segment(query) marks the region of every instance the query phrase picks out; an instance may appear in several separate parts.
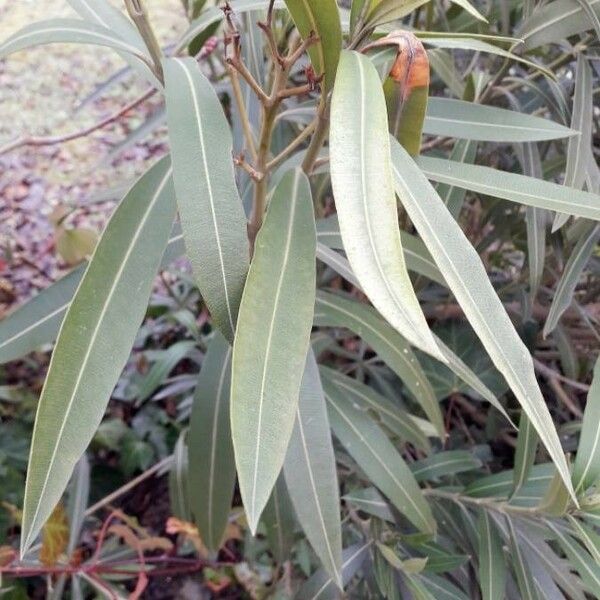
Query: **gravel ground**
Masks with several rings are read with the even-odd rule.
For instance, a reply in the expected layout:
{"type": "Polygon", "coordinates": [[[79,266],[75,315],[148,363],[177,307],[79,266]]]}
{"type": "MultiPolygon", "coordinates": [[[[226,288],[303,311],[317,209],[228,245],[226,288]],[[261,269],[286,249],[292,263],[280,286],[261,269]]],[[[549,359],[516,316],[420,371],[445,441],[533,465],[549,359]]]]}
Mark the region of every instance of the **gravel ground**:
{"type": "MultiPolygon", "coordinates": [[[[109,152],[156,109],[157,100],[153,99],[116,122],[84,138],[53,146],[20,149],[0,156],[0,316],[65,273],[68,267],[54,249],[54,228],[49,218],[57,206],[75,210],[65,223],[69,226],[84,226],[100,231],[114,202],[89,202],[100,192],[129,182],[142,171],[145,163],[164,150],[164,132],[129,149],[111,165],[105,158],[109,152]]],[[[131,77],[112,87],[98,99],[81,107],[81,102],[126,64],[110,49],[88,46],[56,44],[18,52],[0,61],[0,146],[24,136],[57,136],[81,130],[111,115],[146,89],[146,84],[131,77]]],[[[0,0],[0,42],[26,24],[43,19],[76,16],[65,0],[0,0]]],[[[186,27],[180,0],[147,0],[147,5],[158,34],[163,42],[171,40],[186,27]]]]}

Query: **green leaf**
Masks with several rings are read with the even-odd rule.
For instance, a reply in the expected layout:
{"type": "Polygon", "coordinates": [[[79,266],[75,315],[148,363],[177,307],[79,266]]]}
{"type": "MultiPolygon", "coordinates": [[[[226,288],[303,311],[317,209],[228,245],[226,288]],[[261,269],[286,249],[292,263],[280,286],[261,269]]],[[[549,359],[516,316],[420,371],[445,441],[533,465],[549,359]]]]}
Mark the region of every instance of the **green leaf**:
{"type": "MultiPolygon", "coordinates": [[[[573,494],[568,466],[549,412],[536,380],[532,358],[516,332],[489,279],[481,260],[433,188],[411,158],[398,143],[392,140],[393,161],[397,192],[404,207],[445,277],[450,288],[495,365],[503,375],[535,427],[569,490],[573,494]]],[[[468,169],[470,165],[461,165],[461,169],[468,169]]]]}
{"type": "MultiPolygon", "coordinates": [[[[529,50],[536,48],[544,44],[558,42],[564,39],[592,28],[593,25],[579,0],[556,0],[537,8],[523,24],[518,33],[518,37],[524,40],[525,48],[529,50]]],[[[596,14],[600,14],[600,0],[589,0],[588,5],[596,14]]]]}
{"type": "Polygon", "coordinates": [[[531,206],[562,212],[595,220],[600,220],[600,196],[560,185],[539,179],[482,166],[471,165],[443,159],[422,156],[417,159],[417,163],[425,175],[431,180],[471,190],[483,194],[531,206]]]}
{"type": "Polygon", "coordinates": [[[64,320],[38,407],[31,450],[25,496],[22,535],[22,554],[29,548],[64,491],[74,466],[85,450],[100,422],[112,391],[125,364],[139,326],[145,313],[154,277],[170,234],[175,214],[174,192],[171,185],[169,159],[163,159],[137,182],[114,213],[98,245],[64,320]]]}
{"type": "Polygon", "coordinates": [[[600,566],[592,560],[592,557],[583,549],[581,545],[570,536],[564,533],[561,529],[551,522],[547,521],[547,525],[554,533],[571,564],[576,569],[592,597],[600,597],[600,566]]]}
{"type": "Polygon", "coordinates": [[[486,510],[481,510],[478,524],[479,546],[479,555],[478,559],[479,567],[479,579],[482,597],[482,600],[503,600],[505,596],[506,578],[506,567],[502,545],[502,541],[491,519],[486,510]]]}
{"type": "Polygon", "coordinates": [[[324,75],[324,91],[328,92],[333,87],[342,45],[342,34],[339,11],[336,0],[285,0],[286,4],[295,24],[303,39],[308,38],[312,31],[318,36],[318,41],[308,49],[312,65],[317,76],[324,75]]]}
{"type": "Polygon", "coordinates": [[[537,591],[536,584],[531,572],[530,566],[526,561],[521,546],[518,534],[511,519],[507,518],[508,527],[510,536],[511,560],[517,579],[518,586],[522,600],[541,600],[537,591]]]}
{"type": "Polygon", "coordinates": [[[482,15],[477,10],[469,0],[450,0],[452,2],[460,7],[478,20],[487,23],[487,19],[482,15]]]}
{"type": "Polygon", "coordinates": [[[325,399],[318,368],[313,352],[309,350],[303,375],[295,423],[284,463],[284,471],[287,487],[299,522],[312,546],[325,568],[340,588],[342,587],[341,574],[342,551],[338,480],[325,399]]]}
{"type": "Polygon", "coordinates": [[[183,431],[178,438],[174,448],[173,459],[169,473],[169,495],[171,510],[171,514],[183,521],[191,521],[188,489],[189,471],[188,450],[186,443],[186,431],[183,431]]]}
{"type": "Polygon", "coordinates": [[[68,497],[67,510],[69,525],[69,541],[67,547],[67,555],[71,555],[79,543],[80,536],[85,518],[85,512],[88,504],[90,487],[90,465],[85,453],[77,463],[70,482],[68,492],[68,497]]]}
{"type": "Polygon", "coordinates": [[[414,476],[417,481],[435,480],[441,477],[450,476],[463,472],[480,469],[482,465],[481,461],[468,451],[462,450],[452,450],[435,454],[423,459],[416,461],[409,466],[414,476]]]}
{"type": "Polygon", "coordinates": [[[366,411],[373,411],[378,414],[381,423],[399,437],[402,441],[407,442],[426,453],[431,452],[431,445],[427,437],[415,424],[414,418],[390,400],[375,391],[370,387],[335,370],[321,367],[322,377],[341,389],[356,405],[366,411]]]}
{"type": "Polygon", "coordinates": [[[575,131],[547,119],[496,107],[487,106],[461,100],[435,97],[429,99],[423,132],[430,135],[455,137],[473,140],[496,142],[509,142],[540,141],[567,137],[576,135],[575,131]]]}
{"type": "Polygon", "coordinates": [[[515,451],[513,485],[513,495],[518,493],[522,486],[528,480],[535,459],[538,443],[538,436],[531,422],[524,411],[522,411],[519,424],[519,431],[517,439],[517,446],[515,451]]]}
{"type": "Polygon", "coordinates": [[[262,515],[262,520],[265,526],[270,549],[273,553],[275,558],[279,564],[283,564],[289,557],[294,541],[295,518],[294,511],[284,478],[284,474],[282,471],[273,488],[269,500],[266,505],[262,515]]]}
{"type": "Polygon", "coordinates": [[[220,547],[228,520],[236,477],[235,462],[231,437],[229,400],[230,394],[232,348],[219,332],[215,332],[203,361],[194,397],[188,436],[188,500],[193,518],[203,541],[210,551],[216,552],[220,547]]]}
{"type": "Polygon", "coordinates": [[[574,532],[583,543],[594,559],[596,564],[600,565],[600,536],[592,527],[570,515],[566,516],[573,527],[574,532]]]}
{"type": "Polygon", "coordinates": [[[598,241],[600,237],[600,224],[590,224],[583,233],[574,248],[565,266],[557,286],[543,330],[544,338],[553,331],[558,324],[561,317],[569,307],[573,299],[574,293],[582,273],[590,258],[596,250],[598,241]]]}
{"type": "Polygon", "coordinates": [[[51,20],[40,21],[26,26],[10,37],[0,46],[0,58],[5,57],[17,51],[51,43],[68,43],[87,44],[104,46],[134,56],[148,64],[150,60],[137,43],[131,43],[120,38],[110,29],[75,19],[49,19],[51,20]]]}
{"type": "Polygon", "coordinates": [[[163,60],[165,80],[167,113],[173,163],[173,173],[179,211],[188,255],[201,293],[217,326],[231,343],[235,332],[237,315],[247,271],[249,250],[245,216],[236,185],[232,156],[233,141],[228,123],[216,93],[211,84],[201,72],[193,58],[173,59],[163,60]]]}
{"type": "Polygon", "coordinates": [[[429,2],[431,0],[382,0],[374,5],[367,17],[366,28],[372,28],[401,19],[412,12],[417,8],[429,2]]]}
{"type": "Polygon", "coordinates": [[[446,434],[439,405],[432,388],[411,348],[404,338],[382,320],[372,308],[341,296],[319,291],[317,295],[314,324],[318,326],[337,327],[346,327],[361,337],[394,371],[421,406],[441,438],[446,434]]]}
{"type": "Polygon", "coordinates": [[[371,487],[353,491],[343,496],[344,502],[349,502],[357,506],[362,511],[375,516],[380,519],[385,520],[391,523],[395,523],[396,519],[392,513],[389,503],[383,497],[375,488],[371,487]]]}
{"type": "Polygon", "coordinates": [[[600,357],[596,362],[594,369],[592,384],[589,391],[583,418],[579,444],[573,470],[573,484],[577,492],[585,491],[590,486],[596,482],[600,477],[600,357]]]}
{"type": "Polygon", "coordinates": [[[327,400],[330,422],[335,434],[347,451],[354,459],[369,478],[412,523],[423,532],[433,534],[436,528],[436,524],[430,509],[413,475],[400,455],[377,424],[365,413],[347,401],[344,394],[337,386],[324,382],[324,387],[327,400]]]}
{"type": "Polygon", "coordinates": [[[262,228],[257,238],[255,251],[241,304],[239,322],[234,345],[231,401],[232,405],[232,430],[240,487],[251,530],[255,532],[258,520],[281,468],[294,424],[300,388],[314,313],[316,236],[310,188],[307,177],[299,170],[288,172],[275,190],[262,228]]]}
{"type": "MultiPolygon", "coordinates": [[[[592,152],[593,112],[593,81],[591,69],[583,54],[579,54],[577,59],[571,128],[580,134],[569,138],[567,147],[566,166],[564,185],[576,189],[582,189],[586,180],[588,160],[593,157],[592,152]]],[[[554,232],[567,222],[569,214],[557,214],[553,227],[554,232]]]]}
{"type": "MultiPolygon", "coordinates": [[[[298,600],[319,600],[334,599],[339,596],[339,592],[331,576],[327,574],[325,570],[321,569],[314,574],[310,579],[303,584],[295,598],[298,600]]],[[[355,544],[343,550],[342,555],[342,580],[344,586],[348,584],[367,558],[372,542],[355,544]]]]}
{"type": "Polygon", "coordinates": [[[367,57],[354,52],[344,51],[341,57],[332,100],[330,145],[331,177],[341,233],[345,250],[353,270],[367,295],[382,315],[411,343],[445,362],[431,334],[410,281],[403,256],[391,170],[390,152],[387,133],[388,127],[384,94],[375,68],[367,57]]]}

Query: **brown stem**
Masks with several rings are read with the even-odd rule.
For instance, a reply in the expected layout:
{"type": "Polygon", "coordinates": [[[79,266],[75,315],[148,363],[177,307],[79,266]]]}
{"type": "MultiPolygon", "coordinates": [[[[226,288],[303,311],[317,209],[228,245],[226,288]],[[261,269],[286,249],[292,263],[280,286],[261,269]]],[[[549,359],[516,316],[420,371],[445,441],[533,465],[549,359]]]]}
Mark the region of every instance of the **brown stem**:
{"type": "Polygon", "coordinates": [[[323,96],[321,96],[317,114],[317,126],[305,155],[302,165],[303,171],[308,175],[310,175],[318,158],[319,153],[327,137],[329,130],[329,101],[323,96]]]}

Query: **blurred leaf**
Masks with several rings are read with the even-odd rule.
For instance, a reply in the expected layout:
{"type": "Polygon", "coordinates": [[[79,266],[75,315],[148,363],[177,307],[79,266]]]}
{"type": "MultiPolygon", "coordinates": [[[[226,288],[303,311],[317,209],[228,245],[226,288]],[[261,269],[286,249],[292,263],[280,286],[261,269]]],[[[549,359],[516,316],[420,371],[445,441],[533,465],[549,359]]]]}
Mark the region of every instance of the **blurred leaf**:
{"type": "Polygon", "coordinates": [[[182,432],[176,442],[173,454],[173,459],[169,473],[169,496],[171,511],[172,515],[184,521],[191,520],[189,500],[189,470],[188,451],[186,443],[186,432],[182,432]]]}
{"type": "Polygon", "coordinates": [[[513,488],[512,495],[517,494],[524,483],[529,477],[533,465],[535,461],[538,443],[538,436],[536,431],[531,422],[524,411],[521,414],[519,425],[519,431],[517,439],[517,446],[515,451],[513,483],[513,488]]]}
{"type": "Polygon", "coordinates": [[[527,563],[520,544],[519,537],[512,520],[507,517],[507,521],[510,535],[510,542],[511,554],[510,552],[511,563],[515,572],[520,593],[523,600],[542,600],[540,597],[528,563],[527,563]]]}
{"type": "Polygon", "coordinates": [[[371,487],[353,491],[343,496],[344,501],[351,503],[364,512],[375,516],[381,519],[394,523],[395,519],[389,504],[377,490],[371,487]]]}
{"type": "Polygon", "coordinates": [[[303,369],[309,344],[314,311],[316,236],[310,186],[307,178],[299,169],[288,173],[275,190],[263,225],[259,233],[241,305],[233,352],[231,395],[231,420],[234,448],[240,488],[251,530],[255,531],[261,513],[269,497],[283,463],[294,424],[303,369]]]}
{"type": "Polygon", "coordinates": [[[409,14],[419,7],[430,1],[428,0],[382,0],[372,4],[371,11],[367,14],[366,27],[372,28],[398,20],[409,14]]]}
{"type": "Polygon", "coordinates": [[[75,265],[81,262],[92,254],[98,241],[98,235],[93,229],[83,228],[68,229],[60,228],[56,236],[56,246],[57,250],[65,262],[70,265],[75,265]]]}
{"type": "Polygon", "coordinates": [[[200,291],[216,324],[229,341],[233,340],[238,311],[248,267],[248,242],[245,216],[236,186],[232,155],[232,138],[229,125],[213,86],[200,70],[193,58],[164,60],[167,114],[173,161],[173,174],[180,216],[187,250],[200,291]]]}
{"type": "Polygon", "coordinates": [[[424,459],[411,463],[410,468],[416,480],[419,481],[434,480],[446,476],[451,476],[462,472],[480,469],[483,463],[468,451],[462,450],[450,450],[434,454],[424,459]]]}
{"type": "Polygon", "coordinates": [[[69,525],[65,510],[62,504],[58,504],[52,512],[44,526],[42,532],[42,544],[39,557],[42,564],[47,567],[51,567],[56,565],[61,555],[66,551],[69,539],[69,525]]]}
{"type": "Polygon", "coordinates": [[[388,127],[385,100],[376,70],[368,58],[357,53],[344,51],[341,56],[332,100],[330,146],[332,184],[344,247],[353,270],[370,300],[392,326],[413,344],[439,358],[440,353],[429,329],[414,291],[405,265],[398,225],[398,218],[392,178],[389,147],[386,143],[388,127]]]}
{"type": "Polygon", "coordinates": [[[211,552],[216,552],[220,547],[228,520],[236,479],[235,462],[231,437],[230,414],[231,359],[232,350],[228,342],[219,332],[215,332],[203,361],[194,397],[188,437],[188,500],[194,520],[206,545],[211,552]]]}
{"type": "Polygon", "coordinates": [[[289,557],[294,541],[295,517],[294,511],[284,477],[283,471],[279,476],[272,490],[270,498],[265,507],[262,518],[266,528],[270,549],[273,553],[275,558],[279,564],[283,564],[289,557]]]}
{"type": "Polygon", "coordinates": [[[22,554],[28,549],[64,491],[74,466],[85,450],[101,420],[110,395],[126,362],[138,328],[145,312],[153,280],[169,237],[175,214],[175,207],[168,159],[163,159],[142,176],[116,210],[106,228],[69,309],[61,330],[38,408],[26,488],[22,545],[22,554]]]}
{"type": "Polygon", "coordinates": [[[90,487],[90,466],[86,455],[84,454],[77,463],[69,486],[68,493],[67,513],[70,526],[68,543],[67,548],[67,554],[71,555],[77,546],[85,518],[85,513],[88,503],[90,487]]]}

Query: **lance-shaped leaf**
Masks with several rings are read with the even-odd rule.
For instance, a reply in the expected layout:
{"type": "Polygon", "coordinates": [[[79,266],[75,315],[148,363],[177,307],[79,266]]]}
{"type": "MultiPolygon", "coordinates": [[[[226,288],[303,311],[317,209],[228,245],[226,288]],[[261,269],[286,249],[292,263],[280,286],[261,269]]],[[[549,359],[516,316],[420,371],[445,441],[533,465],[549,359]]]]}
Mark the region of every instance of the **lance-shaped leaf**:
{"type": "Polygon", "coordinates": [[[269,500],[266,505],[261,518],[266,528],[266,532],[269,543],[270,550],[279,564],[283,564],[289,558],[292,547],[294,543],[294,536],[296,524],[294,510],[285,481],[283,472],[281,472],[273,488],[269,500]]]}
{"type": "Polygon", "coordinates": [[[482,597],[482,600],[501,600],[505,597],[506,577],[506,566],[502,546],[502,541],[496,529],[494,524],[486,510],[481,510],[478,526],[479,548],[479,555],[478,559],[479,567],[479,579],[482,597]]]}
{"type": "Polygon", "coordinates": [[[549,312],[544,325],[543,334],[545,337],[556,328],[561,317],[571,304],[575,290],[585,267],[596,248],[600,235],[600,224],[590,224],[584,231],[574,248],[566,264],[556,289],[549,312]]]}
{"type": "MultiPolygon", "coordinates": [[[[489,279],[480,258],[425,176],[398,142],[392,139],[392,152],[396,189],[404,207],[445,277],[450,288],[495,365],[505,378],[540,436],[569,490],[573,494],[568,466],[557,433],[535,377],[533,361],[527,349],[516,332],[489,279]]],[[[470,165],[461,165],[466,169],[470,165]]]]}
{"type": "Polygon", "coordinates": [[[567,187],[539,179],[477,165],[471,165],[443,159],[422,156],[418,158],[417,164],[429,179],[470,190],[493,197],[501,198],[528,206],[542,208],[600,221],[600,195],[567,187]]]}
{"type": "Polygon", "coordinates": [[[114,33],[111,29],[76,19],[52,19],[31,24],[20,30],[0,45],[0,58],[17,51],[41,45],[53,43],[70,43],[100,45],[135,56],[147,64],[151,64],[149,59],[138,44],[124,40],[114,33]]]}
{"type": "Polygon", "coordinates": [[[513,495],[517,494],[523,485],[528,479],[535,460],[538,443],[538,436],[536,431],[525,412],[522,412],[519,424],[519,431],[517,439],[517,445],[515,453],[513,480],[513,495]]]}
{"type": "MultiPolygon", "coordinates": [[[[436,189],[441,198],[444,202],[455,219],[458,219],[464,203],[466,192],[465,188],[456,187],[452,185],[442,184],[437,184],[436,189]]],[[[474,162],[477,153],[478,143],[470,140],[457,140],[454,145],[452,151],[450,152],[449,159],[458,162],[470,164],[474,162]]]]}
{"type": "Polygon", "coordinates": [[[146,173],[134,186],[119,206],[107,226],[72,302],[62,326],[38,407],[33,435],[25,494],[21,552],[25,552],[32,543],[65,489],[74,466],[85,450],[101,420],[111,393],[126,362],[138,328],[144,316],[153,280],[169,237],[175,215],[174,193],[171,184],[169,159],[163,159],[146,173]]]}
{"type": "MultiPolygon", "coordinates": [[[[34,350],[44,344],[49,344],[55,340],[71,300],[86,270],[86,265],[84,264],[36,295],[22,306],[0,321],[0,364],[15,360],[34,350]]],[[[171,235],[160,266],[166,266],[183,254],[183,245],[182,236],[178,231],[174,231],[171,235]]]]}
{"type": "Polygon", "coordinates": [[[255,531],[260,516],[283,464],[295,419],[300,388],[313,320],[316,278],[316,234],[309,181],[300,170],[288,172],[275,190],[262,228],[259,233],[240,309],[240,317],[234,345],[231,402],[231,423],[240,488],[251,530],[255,531]]]}
{"type": "Polygon", "coordinates": [[[460,473],[481,468],[482,463],[479,459],[469,452],[465,450],[451,450],[435,454],[415,462],[410,465],[411,470],[416,480],[419,481],[433,480],[441,477],[454,475],[460,473]]]}
{"type": "MultiPolygon", "coordinates": [[[[586,178],[588,161],[592,155],[593,109],[593,81],[591,69],[585,57],[580,53],[577,60],[571,127],[580,135],[569,138],[567,148],[567,157],[564,185],[576,189],[583,188],[586,178]]],[[[567,222],[569,215],[560,213],[556,215],[553,227],[554,232],[567,222]]]]}
{"type": "Polygon", "coordinates": [[[532,575],[530,566],[526,560],[520,541],[520,537],[511,519],[507,518],[508,529],[509,529],[512,566],[517,578],[518,587],[523,600],[541,600],[538,593],[535,581],[532,575]]]}
{"type": "Polygon", "coordinates": [[[441,438],[445,436],[445,431],[443,419],[436,396],[417,358],[405,339],[379,317],[372,308],[336,294],[318,291],[315,309],[315,326],[346,327],[361,337],[394,371],[421,406],[441,438]]]}
{"type": "Polygon", "coordinates": [[[600,477],[600,357],[594,368],[592,384],[588,393],[583,419],[578,449],[573,469],[573,484],[577,492],[582,491],[597,481],[600,477]]]}
{"type": "Polygon", "coordinates": [[[429,135],[445,136],[484,141],[507,142],[539,141],[566,137],[576,135],[577,132],[547,119],[529,115],[510,110],[478,104],[461,100],[442,98],[429,98],[423,131],[429,135]]]}
{"type": "Polygon", "coordinates": [[[398,20],[409,14],[419,7],[429,2],[431,0],[375,0],[371,2],[371,9],[367,16],[367,20],[366,27],[371,28],[398,20]]]}
{"type": "Polygon", "coordinates": [[[388,126],[384,94],[375,68],[368,58],[355,52],[344,51],[341,57],[332,100],[330,145],[331,163],[331,176],[340,229],[348,259],[366,294],[382,315],[411,343],[445,362],[429,329],[408,275],[402,249],[391,168],[388,126]]]}
{"type": "MultiPolygon", "coordinates": [[[[592,28],[593,24],[590,20],[581,0],[556,0],[537,8],[523,24],[518,33],[518,37],[524,40],[526,49],[536,48],[542,45],[559,41],[592,28]]],[[[586,0],[589,7],[598,15],[600,11],[600,0],[586,0]]]]}
{"type": "Polygon", "coordinates": [[[215,332],[202,365],[194,398],[187,441],[188,445],[188,501],[194,521],[207,548],[215,553],[220,547],[227,524],[236,478],[234,454],[231,439],[229,400],[230,396],[231,362],[232,350],[230,345],[219,332],[215,332]]]}
{"type": "Polygon", "coordinates": [[[340,588],[342,587],[341,577],[342,549],[338,480],[325,399],[318,368],[313,352],[309,350],[303,375],[295,423],[284,463],[284,472],[288,490],[298,519],[309,541],[325,568],[340,588]]]}
{"type": "Polygon", "coordinates": [[[430,70],[428,57],[421,41],[412,32],[397,31],[375,41],[365,47],[363,53],[373,48],[397,47],[397,55],[389,74],[384,84],[384,90],[388,113],[389,129],[410,154],[418,155],[420,151],[423,125],[429,92],[430,70]]]}
{"type": "Polygon", "coordinates": [[[179,436],[174,448],[173,459],[169,473],[169,497],[171,510],[171,514],[177,518],[188,523],[191,519],[190,509],[188,499],[188,452],[186,438],[187,431],[183,431],[179,436]]]}
{"type": "Polygon", "coordinates": [[[199,69],[193,58],[164,60],[167,114],[173,164],[173,173],[178,205],[187,251],[198,286],[216,324],[229,341],[233,340],[239,306],[247,272],[249,252],[245,216],[236,185],[232,157],[233,142],[230,128],[214,88],[199,69]]]}
{"type": "Polygon", "coordinates": [[[325,91],[329,91],[334,83],[342,45],[342,34],[339,11],[336,0],[284,0],[291,14],[295,24],[303,39],[307,39],[312,33],[318,37],[318,41],[310,46],[308,50],[315,73],[318,77],[323,75],[325,91]]]}
{"type": "Polygon", "coordinates": [[[347,451],[376,486],[385,494],[401,513],[405,515],[420,531],[433,534],[436,526],[431,510],[422,493],[412,473],[398,452],[381,429],[366,412],[359,410],[346,399],[345,394],[336,386],[324,381],[324,388],[327,400],[330,422],[335,434],[347,451]]]}
{"type": "Polygon", "coordinates": [[[322,376],[338,387],[355,403],[366,411],[375,411],[379,416],[382,423],[402,440],[410,443],[427,454],[431,452],[431,445],[426,435],[416,426],[413,418],[393,402],[375,391],[370,387],[360,382],[334,370],[325,367],[321,367],[322,376]]]}

